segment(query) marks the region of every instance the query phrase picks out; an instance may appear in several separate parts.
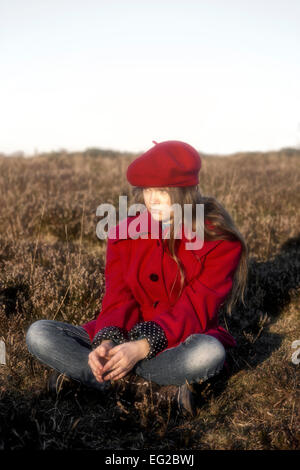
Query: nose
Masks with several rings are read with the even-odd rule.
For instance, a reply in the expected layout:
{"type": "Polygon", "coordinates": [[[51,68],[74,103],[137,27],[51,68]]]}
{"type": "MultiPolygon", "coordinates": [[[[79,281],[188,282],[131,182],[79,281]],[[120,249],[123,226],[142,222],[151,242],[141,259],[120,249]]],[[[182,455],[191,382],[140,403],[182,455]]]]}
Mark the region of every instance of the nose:
{"type": "Polygon", "coordinates": [[[156,191],[152,191],[150,195],[150,203],[157,203],[157,205],[160,201],[158,193],[156,191]]]}

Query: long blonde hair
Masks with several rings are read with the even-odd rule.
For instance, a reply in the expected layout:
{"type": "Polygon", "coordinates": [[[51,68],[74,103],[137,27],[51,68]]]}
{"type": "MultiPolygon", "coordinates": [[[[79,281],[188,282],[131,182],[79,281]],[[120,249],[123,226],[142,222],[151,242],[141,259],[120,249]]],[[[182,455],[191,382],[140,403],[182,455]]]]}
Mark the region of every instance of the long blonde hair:
{"type": "MultiPolygon", "coordinates": [[[[179,204],[183,210],[185,204],[192,204],[192,210],[193,230],[196,230],[196,204],[204,204],[204,217],[210,224],[204,224],[204,241],[223,240],[240,240],[242,247],[242,251],[240,260],[233,277],[233,285],[230,293],[226,301],[226,310],[229,315],[234,305],[240,298],[244,304],[244,295],[247,281],[248,271],[248,249],[244,238],[235,225],[231,217],[225,208],[213,196],[208,197],[201,195],[199,184],[195,186],[177,187],[170,187],[156,188],[168,192],[170,196],[171,204],[179,204]]],[[[185,281],[185,272],[183,264],[177,255],[178,244],[180,240],[174,237],[174,222],[171,217],[170,236],[168,240],[168,246],[170,255],[176,263],[181,276],[181,286],[178,298],[180,297],[185,281]]],[[[144,204],[143,187],[132,187],[132,202],[144,204]]],[[[176,281],[176,278],[172,286],[171,293],[176,281]]]]}

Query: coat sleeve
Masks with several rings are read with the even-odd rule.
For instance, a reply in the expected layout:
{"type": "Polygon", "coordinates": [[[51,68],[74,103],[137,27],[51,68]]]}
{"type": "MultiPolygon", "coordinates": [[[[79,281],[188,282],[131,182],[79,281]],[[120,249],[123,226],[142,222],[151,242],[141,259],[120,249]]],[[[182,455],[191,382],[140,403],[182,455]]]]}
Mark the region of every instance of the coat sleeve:
{"type": "Polygon", "coordinates": [[[147,359],[153,357],[164,349],[173,347],[184,341],[190,335],[196,333],[206,333],[213,330],[218,330],[218,310],[219,308],[231,291],[233,282],[233,276],[240,259],[242,248],[240,241],[233,241],[223,240],[206,254],[200,273],[185,286],[181,295],[175,305],[165,311],[159,313],[148,322],[140,323],[134,326],[129,334],[136,339],[140,337],[145,337],[149,340],[150,346],[150,351],[147,359]]]}
{"type": "Polygon", "coordinates": [[[97,347],[103,339],[110,339],[119,344],[128,341],[128,332],[136,323],[142,319],[139,305],[127,284],[125,283],[122,269],[122,265],[119,252],[118,243],[122,243],[122,241],[114,243],[114,239],[108,238],[106,255],[105,276],[105,293],[103,297],[101,310],[96,320],[94,333],[95,333],[92,343],[93,348],[97,347]]]}

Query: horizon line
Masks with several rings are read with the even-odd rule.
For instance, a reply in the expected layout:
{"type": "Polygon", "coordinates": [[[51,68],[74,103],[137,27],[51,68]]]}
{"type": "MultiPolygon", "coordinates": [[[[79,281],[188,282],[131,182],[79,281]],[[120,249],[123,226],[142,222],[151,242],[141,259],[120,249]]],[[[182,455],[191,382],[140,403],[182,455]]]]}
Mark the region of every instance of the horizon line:
{"type": "MultiPolygon", "coordinates": [[[[8,153],[0,151],[0,157],[13,158],[15,157],[32,158],[50,154],[82,154],[90,152],[103,152],[131,155],[140,155],[149,149],[146,149],[138,151],[120,150],[112,148],[102,147],[92,146],[94,147],[86,147],[85,149],[77,150],[70,150],[66,148],[62,147],[56,150],[48,150],[38,151],[37,147],[34,152],[28,153],[22,150],[16,150],[8,153]]],[[[230,153],[223,153],[211,152],[209,153],[196,149],[199,152],[200,156],[218,156],[223,157],[231,156],[244,153],[247,154],[259,153],[263,154],[273,152],[280,152],[284,151],[291,152],[300,152],[300,145],[298,146],[287,146],[275,149],[263,150],[255,149],[257,150],[242,150],[234,151],[230,153]]]]}

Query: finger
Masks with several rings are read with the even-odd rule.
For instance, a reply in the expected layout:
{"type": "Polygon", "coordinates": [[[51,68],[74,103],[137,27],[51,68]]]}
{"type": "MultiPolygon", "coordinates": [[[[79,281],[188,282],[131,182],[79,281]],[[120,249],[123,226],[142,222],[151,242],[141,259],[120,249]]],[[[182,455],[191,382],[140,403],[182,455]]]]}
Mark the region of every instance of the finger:
{"type": "Polygon", "coordinates": [[[107,354],[109,357],[113,357],[118,351],[119,353],[120,347],[121,346],[123,345],[119,345],[117,346],[116,346],[108,350],[107,354]]]}
{"type": "Polygon", "coordinates": [[[104,345],[102,346],[100,345],[99,347],[94,350],[95,354],[100,357],[106,357],[107,355],[107,349],[104,345]]]}
{"type": "Polygon", "coordinates": [[[100,383],[103,383],[106,379],[101,375],[95,375],[96,380],[100,383]]]}
{"type": "Polygon", "coordinates": [[[93,372],[98,373],[96,374],[101,374],[103,369],[103,367],[99,362],[98,360],[93,357],[91,358],[90,358],[88,363],[93,372]]]}
{"type": "Polygon", "coordinates": [[[115,362],[108,361],[103,368],[102,373],[102,374],[106,374],[115,370],[119,367],[124,366],[120,360],[118,361],[113,361],[115,362]]]}
{"type": "Polygon", "coordinates": [[[114,376],[113,380],[118,380],[118,379],[123,377],[128,374],[133,367],[135,365],[129,364],[125,365],[127,366],[123,366],[120,368],[124,370],[123,371],[120,376],[114,376]]]}
{"type": "Polygon", "coordinates": [[[91,356],[94,361],[101,366],[101,369],[105,363],[109,359],[104,356],[99,354],[98,355],[95,349],[93,353],[91,356]]]}
{"type": "Polygon", "coordinates": [[[129,372],[125,371],[119,374],[119,375],[114,377],[113,380],[116,381],[122,378],[127,375],[127,373],[129,372]]]}
{"type": "Polygon", "coordinates": [[[98,369],[93,366],[91,368],[93,374],[98,382],[103,382],[103,378],[102,371],[98,371],[100,370],[98,369]]]}
{"type": "Polygon", "coordinates": [[[104,373],[112,369],[114,369],[120,365],[119,362],[120,362],[122,358],[119,356],[115,356],[115,357],[111,359],[103,366],[102,373],[104,373]]]}
{"type": "Polygon", "coordinates": [[[102,369],[103,366],[102,365],[99,359],[96,355],[90,355],[89,358],[88,363],[94,367],[98,369],[102,369]]]}
{"type": "Polygon", "coordinates": [[[96,370],[91,368],[91,370],[94,376],[98,382],[102,382],[103,380],[102,374],[97,371],[96,370]]]}
{"type": "Polygon", "coordinates": [[[104,377],[106,381],[107,380],[116,380],[116,376],[117,378],[119,375],[124,373],[125,376],[126,372],[123,367],[119,367],[104,377]]]}

